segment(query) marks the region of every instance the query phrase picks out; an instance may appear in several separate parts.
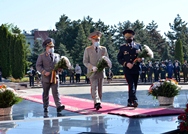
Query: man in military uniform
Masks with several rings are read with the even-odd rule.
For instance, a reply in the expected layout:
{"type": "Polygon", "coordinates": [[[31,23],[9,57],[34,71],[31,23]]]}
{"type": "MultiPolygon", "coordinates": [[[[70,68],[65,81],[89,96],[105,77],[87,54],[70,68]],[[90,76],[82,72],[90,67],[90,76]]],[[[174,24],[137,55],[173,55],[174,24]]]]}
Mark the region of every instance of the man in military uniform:
{"type": "Polygon", "coordinates": [[[49,91],[51,87],[52,91],[52,92],[56,107],[57,107],[57,113],[61,112],[65,107],[66,106],[62,105],[61,104],[60,96],[58,90],[59,86],[58,75],[58,71],[56,72],[57,74],[54,78],[52,74],[55,64],[59,62],[60,58],[60,55],[55,53],[54,52],[54,41],[52,38],[48,38],[50,39],[45,40],[42,45],[46,50],[44,53],[40,54],[37,60],[36,65],[36,69],[41,73],[42,77],[43,96],[43,102],[44,112],[48,112],[49,100],[49,91]]]}
{"type": "Polygon", "coordinates": [[[142,69],[141,74],[141,81],[145,83],[146,83],[146,79],[147,67],[144,62],[145,61],[142,61],[141,66],[141,71],[142,69]]]}
{"type": "Polygon", "coordinates": [[[160,71],[161,77],[159,78],[163,79],[166,79],[166,69],[167,69],[165,64],[162,60],[162,63],[160,67],[160,71]]]}
{"type": "Polygon", "coordinates": [[[155,83],[157,81],[159,81],[160,68],[158,62],[156,62],[154,66],[154,79],[155,83]]]}
{"type": "Polygon", "coordinates": [[[83,60],[83,64],[87,67],[87,73],[94,72],[89,78],[90,79],[91,87],[91,94],[94,101],[94,109],[95,107],[97,111],[98,110],[101,108],[102,90],[104,78],[104,73],[102,72],[97,72],[97,65],[98,61],[103,57],[101,56],[107,56],[108,58],[108,55],[106,47],[100,45],[100,39],[102,35],[103,34],[99,31],[95,31],[97,32],[90,33],[89,37],[88,38],[92,43],[92,45],[86,48],[84,52],[83,60]]]}
{"type": "Polygon", "coordinates": [[[135,64],[133,62],[137,57],[140,50],[141,52],[141,45],[134,42],[133,39],[135,34],[134,31],[130,30],[129,30],[122,31],[126,41],[126,44],[122,45],[119,50],[117,57],[118,62],[123,66],[123,69],[126,80],[128,84],[129,95],[128,96],[128,102],[127,106],[136,107],[138,106],[136,94],[137,87],[139,74],[140,69],[139,65],[141,60],[140,58],[136,59],[139,61],[135,64]]]}
{"type": "Polygon", "coordinates": [[[182,64],[182,69],[184,81],[184,83],[188,81],[188,65],[187,60],[185,60],[183,66],[182,64]]]}
{"type": "Polygon", "coordinates": [[[148,82],[153,82],[152,75],[153,77],[153,69],[152,62],[150,61],[148,67],[147,68],[148,72],[147,70],[148,74],[148,82]]]}

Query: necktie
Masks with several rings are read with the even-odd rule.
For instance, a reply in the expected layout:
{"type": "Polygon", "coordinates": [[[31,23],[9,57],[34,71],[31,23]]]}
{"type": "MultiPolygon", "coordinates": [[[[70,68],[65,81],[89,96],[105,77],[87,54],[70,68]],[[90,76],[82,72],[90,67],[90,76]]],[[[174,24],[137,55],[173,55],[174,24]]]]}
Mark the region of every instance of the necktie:
{"type": "Polygon", "coordinates": [[[95,48],[96,53],[98,53],[98,47],[95,48]]]}
{"type": "Polygon", "coordinates": [[[51,53],[50,52],[50,57],[53,62],[53,57],[51,53]]]}

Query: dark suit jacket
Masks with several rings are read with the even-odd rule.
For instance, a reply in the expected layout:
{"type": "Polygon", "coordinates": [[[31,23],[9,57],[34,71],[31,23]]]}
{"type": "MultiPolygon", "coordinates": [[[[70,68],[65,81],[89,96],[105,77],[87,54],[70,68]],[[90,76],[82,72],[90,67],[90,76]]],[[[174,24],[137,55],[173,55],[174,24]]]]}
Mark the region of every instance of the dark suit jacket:
{"type": "Polygon", "coordinates": [[[128,63],[133,63],[133,61],[137,58],[138,54],[136,51],[137,50],[139,50],[139,48],[141,52],[141,46],[142,45],[134,43],[133,47],[128,45],[129,44],[125,44],[120,47],[119,52],[117,56],[118,61],[122,66],[123,64],[123,68],[124,74],[134,74],[139,73],[140,68],[139,65],[140,63],[135,64],[132,69],[130,69],[125,65],[128,63]]]}

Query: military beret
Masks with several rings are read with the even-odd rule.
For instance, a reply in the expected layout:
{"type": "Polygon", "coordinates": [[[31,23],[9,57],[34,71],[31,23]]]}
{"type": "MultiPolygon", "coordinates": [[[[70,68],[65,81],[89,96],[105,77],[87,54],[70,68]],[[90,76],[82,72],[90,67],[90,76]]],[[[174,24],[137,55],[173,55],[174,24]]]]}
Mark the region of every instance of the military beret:
{"type": "Polygon", "coordinates": [[[133,30],[127,29],[129,30],[124,30],[123,33],[124,36],[129,38],[130,37],[136,34],[135,33],[133,30]]]}
{"type": "Polygon", "coordinates": [[[102,34],[100,31],[96,31],[91,33],[90,34],[88,37],[89,40],[94,39],[101,39],[99,38],[103,35],[102,34]]]}
{"type": "Polygon", "coordinates": [[[55,42],[54,39],[50,38],[49,38],[45,40],[42,45],[45,49],[46,46],[50,46],[54,47],[55,46],[54,43],[55,42]]]}

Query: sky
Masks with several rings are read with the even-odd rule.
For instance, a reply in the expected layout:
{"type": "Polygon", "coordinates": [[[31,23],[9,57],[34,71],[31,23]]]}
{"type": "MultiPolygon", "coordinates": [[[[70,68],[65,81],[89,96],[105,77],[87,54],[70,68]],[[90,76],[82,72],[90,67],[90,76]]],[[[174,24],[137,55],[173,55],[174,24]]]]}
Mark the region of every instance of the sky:
{"type": "Polygon", "coordinates": [[[0,25],[6,23],[11,24],[11,23],[19,28],[23,31],[24,30],[29,32],[34,29],[42,30],[46,30],[55,29],[55,23],[60,21],[59,20],[62,14],[66,15],[71,21],[80,19],[81,21],[85,17],[90,16],[96,23],[99,19],[107,25],[116,25],[120,22],[122,23],[129,20],[132,23],[138,20],[144,23],[144,25],[148,25],[153,19],[158,26],[158,30],[162,34],[166,32],[170,31],[169,23],[173,23],[174,19],[178,16],[176,15],[179,14],[183,21],[188,22],[188,0],[94,0],[34,0],[0,0],[0,25]]]}

